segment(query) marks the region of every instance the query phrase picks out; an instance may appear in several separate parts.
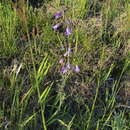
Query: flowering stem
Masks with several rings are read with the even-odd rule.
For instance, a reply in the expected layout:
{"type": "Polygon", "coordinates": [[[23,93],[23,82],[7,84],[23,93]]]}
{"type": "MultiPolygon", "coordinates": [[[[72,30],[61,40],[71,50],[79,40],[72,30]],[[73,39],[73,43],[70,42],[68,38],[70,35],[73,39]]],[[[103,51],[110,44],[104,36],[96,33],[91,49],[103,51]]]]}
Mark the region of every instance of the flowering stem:
{"type": "MultiPolygon", "coordinates": [[[[70,46],[68,37],[66,37],[66,41],[67,51],[69,52],[69,50],[71,47],[70,46]]],[[[69,57],[69,53],[68,53],[67,57],[67,63],[70,63],[69,57]]]]}

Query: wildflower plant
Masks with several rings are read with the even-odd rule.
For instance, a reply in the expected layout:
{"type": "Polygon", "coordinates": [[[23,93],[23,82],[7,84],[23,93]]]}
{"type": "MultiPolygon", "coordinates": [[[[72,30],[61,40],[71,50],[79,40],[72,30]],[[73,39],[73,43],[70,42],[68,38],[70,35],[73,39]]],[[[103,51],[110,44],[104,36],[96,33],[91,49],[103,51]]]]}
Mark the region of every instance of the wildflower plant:
{"type": "MultiPolygon", "coordinates": [[[[66,19],[68,18],[64,19],[63,20],[61,23],[56,23],[56,24],[52,26],[52,29],[56,31],[59,31],[60,27],[60,26],[64,26],[63,30],[63,34],[66,42],[65,41],[66,51],[63,55],[63,57],[59,60],[60,66],[61,64],[60,72],[64,74],[68,73],[69,72],[80,72],[80,69],[78,65],[73,66],[70,62],[70,59],[73,53],[72,54],[72,49],[70,44],[69,42],[69,38],[72,34],[73,36],[73,32],[70,19],[66,19]]],[[[63,15],[65,15],[64,11],[60,11],[56,13],[55,13],[53,17],[56,21],[57,20],[61,18],[62,18],[63,15]]]]}

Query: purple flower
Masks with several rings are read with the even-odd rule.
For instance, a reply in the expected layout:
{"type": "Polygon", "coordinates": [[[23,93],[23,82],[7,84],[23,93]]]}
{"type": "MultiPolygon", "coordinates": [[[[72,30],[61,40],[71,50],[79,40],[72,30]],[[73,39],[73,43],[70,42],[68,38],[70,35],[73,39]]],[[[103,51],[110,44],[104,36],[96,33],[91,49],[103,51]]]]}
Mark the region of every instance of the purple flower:
{"type": "Polygon", "coordinates": [[[54,14],[54,18],[56,19],[60,18],[63,14],[63,11],[59,11],[61,12],[58,12],[54,14]]]}
{"type": "Polygon", "coordinates": [[[59,61],[60,64],[63,64],[64,63],[64,59],[62,57],[59,61]]]}
{"type": "Polygon", "coordinates": [[[55,25],[52,27],[55,31],[56,30],[60,27],[61,24],[59,23],[55,25]]]}
{"type": "Polygon", "coordinates": [[[67,26],[65,33],[65,35],[69,36],[70,34],[71,36],[72,30],[72,29],[68,27],[67,26]]]}
{"type": "Polygon", "coordinates": [[[74,68],[74,69],[75,72],[79,72],[80,70],[80,69],[77,64],[74,68]]]}
{"type": "Polygon", "coordinates": [[[73,70],[75,72],[80,72],[80,69],[77,64],[75,67],[72,67],[70,63],[68,63],[64,66],[62,66],[60,71],[64,74],[71,70],[73,70]]]}
{"type": "Polygon", "coordinates": [[[70,63],[67,63],[66,66],[67,69],[71,69],[71,67],[70,63]]]}
{"type": "Polygon", "coordinates": [[[68,48],[67,52],[64,54],[65,57],[70,55],[68,54],[71,54],[71,48],[68,48]]]}
{"type": "Polygon", "coordinates": [[[62,66],[60,71],[64,74],[65,73],[67,73],[70,69],[71,71],[71,67],[72,68],[70,63],[68,63],[64,66],[62,66]]]}
{"type": "Polygon", "coordinates": [[[60,71],[64,74],[69,70],[67,68],[63,66],[63,68],[62,66],[60,71]]]}

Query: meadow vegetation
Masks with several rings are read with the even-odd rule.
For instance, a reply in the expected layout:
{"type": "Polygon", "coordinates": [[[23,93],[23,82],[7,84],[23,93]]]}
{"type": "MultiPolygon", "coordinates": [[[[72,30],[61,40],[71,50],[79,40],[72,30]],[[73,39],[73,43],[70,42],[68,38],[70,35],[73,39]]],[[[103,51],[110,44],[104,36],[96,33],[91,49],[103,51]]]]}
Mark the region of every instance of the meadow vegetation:
{"type": "Polygon", "coordinates": [[[19,0],[15,2],[11,0],[2,0],[0,3],[0,130],[82,130],[126,130],[130,129],[130,0],[44,0],[38,0],[37,2],[34,0],[19,0]]]}

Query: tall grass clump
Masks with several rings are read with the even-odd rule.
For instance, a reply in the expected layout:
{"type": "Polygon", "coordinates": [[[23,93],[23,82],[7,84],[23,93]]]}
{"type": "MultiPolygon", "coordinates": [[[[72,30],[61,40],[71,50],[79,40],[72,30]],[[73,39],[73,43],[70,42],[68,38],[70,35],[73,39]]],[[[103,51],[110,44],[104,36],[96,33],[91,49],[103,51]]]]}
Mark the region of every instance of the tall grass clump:
{"type": "Polygon", "coordinates": [[[11,5],[7,3],[8,4],[2,5],[4,4],[0,3],[0,24],[1,28],[0,26],[1,31],[0,38],[1,39],[0,44],[1,48],[0,49],[0,55],[2,56],[6,56],[6,55],[8,56],[13,55],[18,52],[17,51],[17,50],[15,42],[17,38],[17,34],[16,30],[18,23],[18,19],[15,11],[13,9],[12,11],[11,5]]]}

